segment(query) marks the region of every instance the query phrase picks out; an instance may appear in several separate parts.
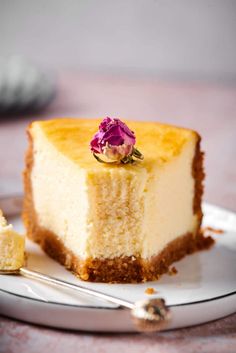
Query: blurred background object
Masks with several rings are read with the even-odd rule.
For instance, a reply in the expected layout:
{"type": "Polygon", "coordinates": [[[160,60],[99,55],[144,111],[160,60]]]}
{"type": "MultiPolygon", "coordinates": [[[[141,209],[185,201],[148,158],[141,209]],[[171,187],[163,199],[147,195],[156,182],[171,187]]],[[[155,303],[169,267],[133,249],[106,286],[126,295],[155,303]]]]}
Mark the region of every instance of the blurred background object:
{"type": "MultiPolygon", "coordinates": [[[[4,58],[20,57],[24,60],[13,64],[8,62],[6,70],[1,71],[1,76],[8,77],[7,82],[13,82],[7,87],[17,87],[15,98],[23,97],[24,102],[34,102],[31,113],[26,115],[23,110],[17,115],[12,114],[11,119],[2,111],[0,122],[0,195],[22,192],[21,174],[24,163],[24,152],[26,148],[26,128],[31,120],[65,116],[90,117],[111,115],[134,120],[155,120],[191,128],[199,131],[203,138],[203,148],[206,152],[206,200],[236,210],[236,167],[232,166],[236,151],[236,4],[235,0],[69,0],[10,0],[0,0],[0,56],[4,58]],[[24,78],[20,86],[14,77],[24,78]],[[49,101],[53,96],[56,91],[55,100],[49,101]],[[36,109],[40,101],[42,109],[36,109]]],[[[6,98],[1,88],[0,93],[0,102],[6,98]]]]}
{"type": "Polygon", "coordinates": [[[20,57],[13,56],[6,59],[0,58],[0,117],[3,115],[24,113],[32,113],[40,110],[46,107],[50,102],[54,96],[55,92],[54,84],[51,77],[32,64],[20,57]]]}

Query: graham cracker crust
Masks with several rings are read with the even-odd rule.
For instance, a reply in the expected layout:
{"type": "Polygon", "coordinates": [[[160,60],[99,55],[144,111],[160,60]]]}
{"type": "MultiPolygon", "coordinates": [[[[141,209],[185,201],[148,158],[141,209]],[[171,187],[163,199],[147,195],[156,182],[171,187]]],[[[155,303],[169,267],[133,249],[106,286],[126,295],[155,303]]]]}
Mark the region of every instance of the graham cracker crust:
{"type": "Polygon", "coordinates": [[[89,259],[83,260],[74,255],[72,251],[66,248],[57,236],[53,233],[37,226],[35,234],[28,234],[32,240],[39,242],[44,251],[51,257],[79,276],[82,280],[94,282],[119,283],[132,283],[156,280],[164,273],[168,272],[170,266],[174,261],[178,261],[186,255],[199,250],[210,248],[214,240],[210,237],[204,237],[200,232],[196,237],[189,233],[180,237],[167,245],[165,249],[161,253],[147,261],[139,257],[132,256],[128,257],[117,257],[113,259],[89,259]]]}
{"type": "Polygon", "coordinates": [[[89,259],[83,260],[74,255],[72,251],[66,248],[57,235],[47,230],[40,227],[37,220],[37,215],[34,209],[32,190],[30,177],[33,164],[33,142],[30,134],[28,132],[29,140],[29,146],[25,159],[24,184],[25,194],[23,212],[23,219],[27,232],[28,237],[39,244],[49,256],[53,258],[80,277],[82,279],[86,281],[114,283],[126,283],[150,281],[158,279],[162,274],[168,272],[169,267],[172,263],[181,259],[185,256],[199,250],[210,248],[213,245],[214,241],[210,236],[206,237],[201,233],[200,228],[202,218],[201,201],[203,190],[203,181],[204,177],[203,164],[203,154],[200,150],[200,136],[197,146],[192,168],[193,176],[195,180],[195,195],[193,205],[194,213],[198,215],[199,224],[196,234],[188,233],[179,237],[167,245],[162,252],[148,260],[133,256],[127,257],[118,257],[111,259],[89,259]]]}
{"type": "Polygon", "coordinates": [[[192,165],[192,175],[195,181],[195,191],[193,203],[193,213],[197,215],[200,225],[199,223],[199,228],[200,230],[200,226],[203,216],[201,206],[202,198],[204,190],[204,186],[203,183],[205,176],[204,167],[203,169],[204,152],[201,151],[200,146],[201,138],[198,134],[198,141],[196,145],[195,154],[192,165]]]}

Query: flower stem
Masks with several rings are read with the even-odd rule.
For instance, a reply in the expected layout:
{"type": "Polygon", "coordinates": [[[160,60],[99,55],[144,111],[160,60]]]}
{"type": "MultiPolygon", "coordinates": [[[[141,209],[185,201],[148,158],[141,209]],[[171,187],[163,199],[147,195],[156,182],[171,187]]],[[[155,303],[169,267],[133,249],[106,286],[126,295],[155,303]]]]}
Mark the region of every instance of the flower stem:
{"type": "Polygon", "coordinates": [[[143,160],[144,158],[144,157],[138,149],[134,148],[133,149],[132,155],[137,158],[143,160]]]}

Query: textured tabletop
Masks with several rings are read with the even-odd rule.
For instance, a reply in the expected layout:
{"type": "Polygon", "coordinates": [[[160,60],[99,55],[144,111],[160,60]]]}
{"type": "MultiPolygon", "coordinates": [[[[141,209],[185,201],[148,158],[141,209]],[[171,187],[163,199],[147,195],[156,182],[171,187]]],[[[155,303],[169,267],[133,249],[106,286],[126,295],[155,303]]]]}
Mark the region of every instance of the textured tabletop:
{"type": "Polygon", "coordinates": [[[95,352],[104,353],[122,353],[126,352],[133,353],[175,353],[179,352],[184,353],[235,353],[236,349],[236,314],[212,323],[190,328],[152,334],[93,334],[64,331],[50,329],[34,326],[8,319],[2,318],[0,324],[0,353],[10,353],[21,352],[27,353],[31,352],[36,353],[48,352],[63,353],[74,353],[78,352],[85,353],[91,353],[95,352]]]}
{"type": "MultiPolygon", "coordinates": [[[[136,120],[155,120],[192,128],[198,130],[203,138],[203,147],[206,153],[206,174],[207,172],[205,199],[210,202],[236,211],[236,84],[196,82],[164,81],[152,78],[134,78],[80,74],[75,72],[69,72],[58,76],[58,90],[56,99],[44,114],[25,117],[9,118],[0,117],[0,195],[22,192],[21,179],[21,173],[23,166],[23,156],[26,145],[25,128],[31,120],[62,116],[93,117],[111,115],[136,120]]],[[[161,333],[155,335],[121,334],[117,335],[105,334],[88,334],[55,330],[30,325],[5,318],[0,318],[0,353],[27,352],[44,352],[48,351],[72,353],[76,352],[119,352],[123,351],[136,352],[163,352],[167,353],[178,352],[184,353],[191,352],[236,352],[236,314],[227,318],[196,327],[161,333]]]]}

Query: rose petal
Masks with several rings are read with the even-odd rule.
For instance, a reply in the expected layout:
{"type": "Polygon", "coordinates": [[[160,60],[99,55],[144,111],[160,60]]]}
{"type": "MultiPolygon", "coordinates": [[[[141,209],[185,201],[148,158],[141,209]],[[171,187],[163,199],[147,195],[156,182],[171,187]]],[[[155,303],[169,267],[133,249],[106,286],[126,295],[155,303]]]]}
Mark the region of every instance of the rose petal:
{"type": "Polygon", "coordinates": [[[107,129],[109,125],[112,121],[113,120],[109,117],[105,117],[107,118],[104,118],[102,122],[101,122],[99,126],[99,130],[104,131],[104,132],[108,130],[107,129]]]}
{"type": "Polygon", "coordinates": [[[102,148],[101,150],[100,142],[102,138],[102,134],[100,132],[96,133],[90,143],[91,152],[92,151],[96,153],[102,153],[102,148]]]}

